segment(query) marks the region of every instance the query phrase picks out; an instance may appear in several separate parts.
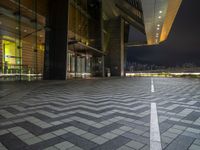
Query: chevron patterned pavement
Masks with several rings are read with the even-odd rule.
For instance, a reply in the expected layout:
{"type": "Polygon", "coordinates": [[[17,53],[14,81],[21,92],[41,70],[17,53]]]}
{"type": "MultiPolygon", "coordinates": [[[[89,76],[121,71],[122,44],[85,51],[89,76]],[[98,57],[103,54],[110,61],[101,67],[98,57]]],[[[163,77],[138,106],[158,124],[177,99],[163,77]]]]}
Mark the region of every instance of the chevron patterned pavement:
{"type": "Polygon", "coordinates": [[[48,83],[44,81],[37,83],[29,83],[30,86],[23,85],[20,89],[21,84],[9,83],[10,84],[2,83],[0,89],[0,150],[87,150],[133,150],[137,149],[144,150],[148,150],[150,146],[150,106],[151,102],[156,102],[157,106],[162,145],[163,149],[170,150],[182,150],[186,149],[195,150],[200,150],[200,80],[194,79],[182,79],[154,78],[155,92],[151,94],[151,78],[113,78],[109,79],[75,80],[48,83]],[[17,92],[17,97],[13,96],[17,92]],[[26,89],[25,93],[22,91],[26,89]]]}

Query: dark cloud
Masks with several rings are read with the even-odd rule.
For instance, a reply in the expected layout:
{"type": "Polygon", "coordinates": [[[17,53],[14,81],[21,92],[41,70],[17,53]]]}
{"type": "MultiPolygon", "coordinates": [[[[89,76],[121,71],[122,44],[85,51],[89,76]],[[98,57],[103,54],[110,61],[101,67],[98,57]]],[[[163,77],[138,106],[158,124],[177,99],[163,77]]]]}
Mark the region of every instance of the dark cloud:
{"type": "MultiPolygon", "coordinates": [[[[198,0],[183,0],[182,4],[178,13],[177,16],[167,40],[161,44],[157,46],[139,47],[133,47],[128,49],[127,52],[127,56],[129,61],[135,61],[143,63],[148,63],[162,65],[170,66],[173,65],[179,65],[186,62],[192,62],[200,66],[200,6],[200,1],[198,0]]],[[[133,32],[130,34],[134,34],[133,32]]]]}

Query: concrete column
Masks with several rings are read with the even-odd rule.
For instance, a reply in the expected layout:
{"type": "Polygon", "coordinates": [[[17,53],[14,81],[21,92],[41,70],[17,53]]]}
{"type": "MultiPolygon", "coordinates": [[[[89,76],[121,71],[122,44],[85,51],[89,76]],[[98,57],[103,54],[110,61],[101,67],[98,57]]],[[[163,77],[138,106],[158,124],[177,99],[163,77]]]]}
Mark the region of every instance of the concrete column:
{"type": "Polygon", "coordinates": [[[66,69],[67,49],[68,41],[67,43],[68,23],[68,14],[69,0],[57,0],[59,1],[52,0],[48,0],[48,13],[46,17],[46,37],[45,48],[44,69],[44,76],[43,76],[45,80],[65,80],[66,78],[66,69]]]}
{"type": "Polygon", "coordinates": [[[117,17],[117,18],[112,19],[107,22],[109,30],[110,38],[107,50],[108,52],[105,63],[106,68],[110,68],[111,74],[111,76],[124,76],[124,21],[121,17],[117,17]]]}

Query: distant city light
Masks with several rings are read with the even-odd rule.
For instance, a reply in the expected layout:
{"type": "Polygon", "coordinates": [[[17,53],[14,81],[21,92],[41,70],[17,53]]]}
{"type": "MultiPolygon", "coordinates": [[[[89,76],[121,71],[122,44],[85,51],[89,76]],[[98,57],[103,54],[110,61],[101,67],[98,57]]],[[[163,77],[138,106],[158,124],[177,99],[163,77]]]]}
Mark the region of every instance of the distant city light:
{"type": "Polygon", "coordinates": [[[157,17],[160,19],[163,17],[161,16],[157,17]]]}
{"type": "Polygon", "coordinates": [[[159,11],[160,15],[162,12],[163,11],[159,11]]]}
{"type": "Polygon", "coordinates": [[[158,27],[160,27],[160,24],[157,24],[158,27]]]}

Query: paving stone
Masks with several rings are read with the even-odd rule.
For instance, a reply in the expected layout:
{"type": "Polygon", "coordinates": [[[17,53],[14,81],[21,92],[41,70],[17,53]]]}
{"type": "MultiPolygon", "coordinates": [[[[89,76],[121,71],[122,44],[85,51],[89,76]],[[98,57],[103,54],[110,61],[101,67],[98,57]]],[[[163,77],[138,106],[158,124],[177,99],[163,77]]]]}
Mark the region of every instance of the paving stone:
{"type": "Polygon", "coordinates": [[[76,130],[77,130],[77,128],[72,126],[70,127],[65,128],[65,130],[69,131],[70,132],[76,130]]]}
{"type": "Polygon", "coordinates": [[[149,138],[144,137],[139,135],[134,134],[130,132],[127,132],[122,135],[122,136],[136,141],[139,142],[143,143],[144,144],[148,144],[149,146],[150,142],[149,138]]]}
{"type": "Polygon", "coordinates": [[[7,150],[7,148],[3,145],[0,143],[0,150],[7,150]]]}
{"type": "Polygon", "coordinates": [[[198,119],[200,115],[200,112],[196,112],[194,111],[192,112],[185,117],[184,119],[192,121],[194,121],[198,119]]]}
{"type": "Polygon", "coordinates": [[[180,134],[184,131],[173,128],[171,128],[167,131],[175,134],[180,134]]]}
{"type": "Polygon", "coordinates": [[[161,145],[162,149],[166,150],[164,149],[170,144],[161,142],[161,145]]]}
{"type": "Polygon", "coordinates": [[[12,128],[7,129],[11,132],[15,132],[23,129],[20,127],[14,127],[12,128]]]}
{"type": "Polygon", "coordinates": [[[53,132],[52,133],[57,136],[63,135],[69,132],[67,131],[62,129],[58,129],[60,130],[57,130],[53,132]]]}
{"type": "Polygon", "coordinates": [[[86,131],[79,129],[72,131],[71,132],[77,135],[81,135],[86,133],[86,131]]]}
{"type": "Polygon", "coordinates": [[[165,136],[162,136],[161,139],[161,141],[168,144],[172,142],[170,141],[173,141],[173,139],[169,137],[165,136]]]}
{"type": "Polygon", "coordinates": [[[200,129],[188,128],[187,127],[186,131],[195,133],[200,134],[200,129]]]}
{"type": "Polygon", "coordinates": [[[92,141],[100,145],[108,141],[108,139],[103,137],[97,137],[91,140],[92,141]]]}
{"type": "Polygon", "coordinates": [[[130,141],[130,139],[120,136],[117,137],[101,145],[100,146],[95,148],[94,150],[115,150],[119,148],[123,145],[124,145],[130,141]]]}
{"type": "Polygon", "coordinates": [[[53,147],[56,148],[55,145],[61,143],[61,142],[65,142],[66,141],[62,138],[58,137],[56,137],[46,140],[43,141],[30,146],[28,146],[32,148],[31,149],[35,150],[49,148],[49,147],[53,147]]]}
{"type": "Polygon", "coordinates": [[[118,150],[132,150],[134,149],[127,146],[123,146],[117,149],[118,150]]]}
{"type": "Polygon", "coordinates": [[[14,135],[11,133],[7,134],[6,134],[2,136],[0,136],[0,144],[1,142],[4,146],[5,147],[9,150],[11,150],[20,149],[20,150],[27,146],[27,145],[14,135]]]}
{"type": "Polygon", "coordinates": [[[179,135],[177,134],[175,134],[170,132],[166,132],[161,135],[171,138],[175,138],[179,135]]]}
{"type": "Polygon", "coordinates": [[[133,128],[127,126],[123,126],[119,128],[120,130],[129,131],[133,129],[133,128]]]}
{"type": "Polygon", "coordinates": [[[98,136],[97,135],[90,133],[87,133],[83,134],[80,136],[89,140],[94,138],[98,136]]]}
{"type": "Polygon", "coordinates": [[[29,133],[28,133],[26,134],[25,134],[18,136],[22,141],[35,137],[33,134],[29,133]]]}
{"type": "Polygon", "coordinates": [[[171,112],[178,113],[184,110],[186,108],[179,106],[177,107],[172,110],[171,111],[171,112]]]}
{"type": "Polygon", "coordinates": [[[140,150],[149,150],[149,145],[145,145],[147,146],[145,146],[140,150]]]}
{"type": "Polygon", "coordinates": [[[188,137],[190,137],[200,139],[200,134],[192,132],[185,131],[181,134],[188,137]]]}
{"type": "Polygon", "coordinates": [[[164,122],[160,124],[160,132],[163,133],[165,132],[173,126],[174,125],[170,124],[164,122]]]}
{"type": "Polygon", "coordinates": [[[192,144],[189,149],[190,150],[200,150],[200,146],[198,145],[192,144]]]}
{"type": "Polygon", "coordinates": [[[63,122],[59,121],[54,121],[56,122],[51,122],[51,124],[56,126],[57,125],[63,124],[63,122]]]}
{"type": "Polygon", "coordinates": [[[6,134],[10,132],[6,130],[5,130],[1,130],[0,132],[0,136],[6,134]]]}
{"type": "Polygon", "coordinates": [[[53,146],[49,147],[44,149],[45,150],[59,150],[59,149],[53,146]]]}
{"type": "Polygon", "coordinates": [[[112,139],[118,136],[119,135],[109,132],[111,133],[107,132],[109,133],[106,133],[102,135],[101,136],[108,139],[112,139]]]}
{"type": "Polygon", "coordinates": [[[200,139],[196,139],[194,142],[194,144],[199,145],[200,145],[200,139]]]}
{"type": "Polygon", "coordinates": [[[37,143],[42,142],[42,139],[41,139],[37,137],[32,137],[34,138],[31,138],[24,140],[25,143],[29,145],[32,145],[37,143]]]}
{"type": "Polygon", "coordinates": [[[145,132],[142,136],[149,138],[150,137],[150,133],[149,132],[145,132]]]}
{"type": "Polygon", "coordinates": [[[188,127],[178,125],[174,125],[173,128],[175,128],[179,130],[184,130],[188,127]]]}
{"type": "Polygon", "coordinates": [[[51,133],[49,133],[41,135],[38,137],[44,140],[47,140],[55,137],[57,136],[51,133]]]}
{"type": "Polygon", "coordinates": [[[82,148],[75,146],[72,147],[67,150],[84,150],[82,148]]]}
{"type": "Polygon", "coordinates": [[[125,145],[132,148],[133,148],[137,150],[141,149],[144,145],[144,144],[137,142],[132,140],[132,141],[129,142],[125,145]]]}
{"type": "Polygon", "coordinates": [[[97,128],[101,128],[105,126],[104,125],[99,123],[95,124],[93,124],[91,125],[97,128]]]}
{"type": "Polygon", "coordinates": [[[131,132],[138,135],[142,135],[145,131],[137,130],[139,129],[135,129],[130,131],[131,132]]]}
{"type": "Polygon", "coordinates": [[[194,121],[186,120],[181,120],[181,122],[189,124],[192,124],[193,122],[194,121]]]}
{"type": "Polygon", "coordinates": [[[73,144],[67,141],[60,143],[55,145],[55,147],[59,149],[60,150],[65,150],[70,148],[74,146],[73,144]]]}
{"type": "Polygon", "coordinates": [[[113,130],[112,133],[119,135],[121,135],[127,131],[124,131],[119,129],[115,129],[117,130],[113,130]]]}

